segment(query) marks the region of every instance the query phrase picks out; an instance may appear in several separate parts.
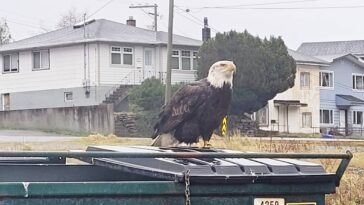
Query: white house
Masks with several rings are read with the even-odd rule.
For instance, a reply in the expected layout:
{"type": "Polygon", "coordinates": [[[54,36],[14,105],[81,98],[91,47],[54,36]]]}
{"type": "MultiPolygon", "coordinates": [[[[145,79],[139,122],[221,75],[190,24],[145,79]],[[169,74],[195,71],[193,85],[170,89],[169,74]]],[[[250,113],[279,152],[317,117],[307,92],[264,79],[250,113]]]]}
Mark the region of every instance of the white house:
{"type": "MultiPolygon", "coordinates": [[[[0,65],[1,69],[0,76],[0,110],[11,110],[76,106],[99,105],[112,88],[121,84],[139,84],[148,77],[154,76],[163,80],[166,72],[167,42],[167,33],[161,31],[157,32],[103,19],[89,21],[84,24],[72,26],[46,33],[5,45],[0,47],[0,65]]],[[[173,35],[173,58],[172,83],[195,80],[196,66],[196,55],[202,41],[181,36],[173,35]]]]}
{"type": "Polygon", "coordinates": [[[296,74],[294,86],[284,92],[277,94],[273,99],[269,101],[267,105],[256,113],[256,117],[259,123],[259,127],[264,130],[271,131],[276,131],[288,133],[320,133],[320,89],[319,78],[320,68],[329,66],[329,63],[323,60],[305,55],[288,49],[289,54],[293,57],[296,63],[296,74]]]}

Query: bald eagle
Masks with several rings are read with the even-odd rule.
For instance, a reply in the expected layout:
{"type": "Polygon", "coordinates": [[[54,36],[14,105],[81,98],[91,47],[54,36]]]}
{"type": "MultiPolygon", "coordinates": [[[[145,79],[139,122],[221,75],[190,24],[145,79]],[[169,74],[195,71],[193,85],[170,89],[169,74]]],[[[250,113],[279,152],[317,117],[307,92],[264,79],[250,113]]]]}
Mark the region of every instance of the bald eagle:
{"type": "Polygon", "coordinates": [[[208,143],[213,133],[214,129],[218,128],[224,116],[226,116],[231,101],[232,93],[232,89],[233,75],[236,71],[236,67],[232,61],[218,61],[211,66],[207,78],[198,81],[190,84],[185,85],[178,90],[167,104],[163,107],[158,120],[154,127],[154,133],[152,137],[154,140],[152,146],[165,147],[176,146],[180,143],[192,144],[198,142],[200,137],[204,140],[204,147],[208,146],[208,143]]]}

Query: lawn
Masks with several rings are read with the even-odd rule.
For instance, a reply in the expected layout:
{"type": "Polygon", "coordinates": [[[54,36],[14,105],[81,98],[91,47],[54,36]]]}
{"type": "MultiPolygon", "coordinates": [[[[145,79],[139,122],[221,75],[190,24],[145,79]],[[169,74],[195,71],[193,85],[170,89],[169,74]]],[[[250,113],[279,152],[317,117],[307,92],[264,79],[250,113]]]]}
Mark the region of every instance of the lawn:
{"type": "MultiPolygon", "coordinates": [[[[276,153],[344,153],[347,148],[354,152],[354,156],[347,171],[342,180],[340,186],[337,190],[337,193],[327,196],[327,204],[332,205],[359,205],[364,204],[364,179],[364,149],[364,141],[358,141],[339,142],[335,141],[301,141],[273,140],[273,141],[254,138],[242,137],[236,135],[229,137],[222,138],[217,136],[213,136],[211,143],[215,148],[224,148],[245,151],[267,152],[276,153]]],[[[96,135],[89,136],[76,140],[57,142],[35,142],[13,143],[0,143],[0,150],[29,150],[46,151],[83,150],[92,145],[150,145],[151,139],[144,139],[120,138],[112,135],[108,136],[96,135]]],[[[323,165],[327,171],[331,172],[335,171],[338,165],[339,160],[315,160],[323,165]]]]}

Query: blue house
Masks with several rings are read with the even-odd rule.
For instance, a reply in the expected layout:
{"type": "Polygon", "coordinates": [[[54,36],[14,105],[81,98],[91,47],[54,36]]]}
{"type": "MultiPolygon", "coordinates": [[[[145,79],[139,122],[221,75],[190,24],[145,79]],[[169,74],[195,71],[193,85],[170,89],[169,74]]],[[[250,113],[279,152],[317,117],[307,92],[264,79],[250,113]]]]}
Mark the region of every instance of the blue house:
{"type": "Polygon", "coordinates": [[[328,61],[331,65],[320,69],[319,76],[315,76],[319,79],[320,93],[320,127],[322,132],[326,132],[331,131],[335,133],[340,133],[344,135],[364,135],[363,130],[364,96],[364,41],[342,41],[338,42],[326,42],[304,43],[298,48],[298,52],[328,61]]]}

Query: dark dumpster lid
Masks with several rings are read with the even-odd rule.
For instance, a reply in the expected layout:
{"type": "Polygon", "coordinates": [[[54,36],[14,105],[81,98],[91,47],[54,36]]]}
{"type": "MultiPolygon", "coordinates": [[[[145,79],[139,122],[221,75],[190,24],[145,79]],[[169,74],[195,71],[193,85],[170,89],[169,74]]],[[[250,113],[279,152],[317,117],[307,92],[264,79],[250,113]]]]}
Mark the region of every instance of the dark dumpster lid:
{"type": "MultiPolygon", "coordinates": [[[[93,158],[91,161],[97,166],[101,166],[126,172],[163,180],[184,181],[184,175],[188,169],[190,177],[192,182],[216,183],[263,183],[267,182],[272,183],[293,183],[300,182],[305,183],[310,182],[333,181],[335,175],[327,173],[321,165],[309,162],[293,159],[277,159],[261,158],[257,159],[253,158],[211,158],[207,159],[187,158],[180,159],[164,158],[93,158]]],[[[219,152],[238,153],[238,151],[217,149],[179,148],[165,148],[161,149],[156,147],[142,146],[133,146],[129,147],[123,146],[93,146],[87,148],[87,151],[111,151],[125,153],[130,153],[135,152],[139,153],[178,152],[219,152]]]]}

